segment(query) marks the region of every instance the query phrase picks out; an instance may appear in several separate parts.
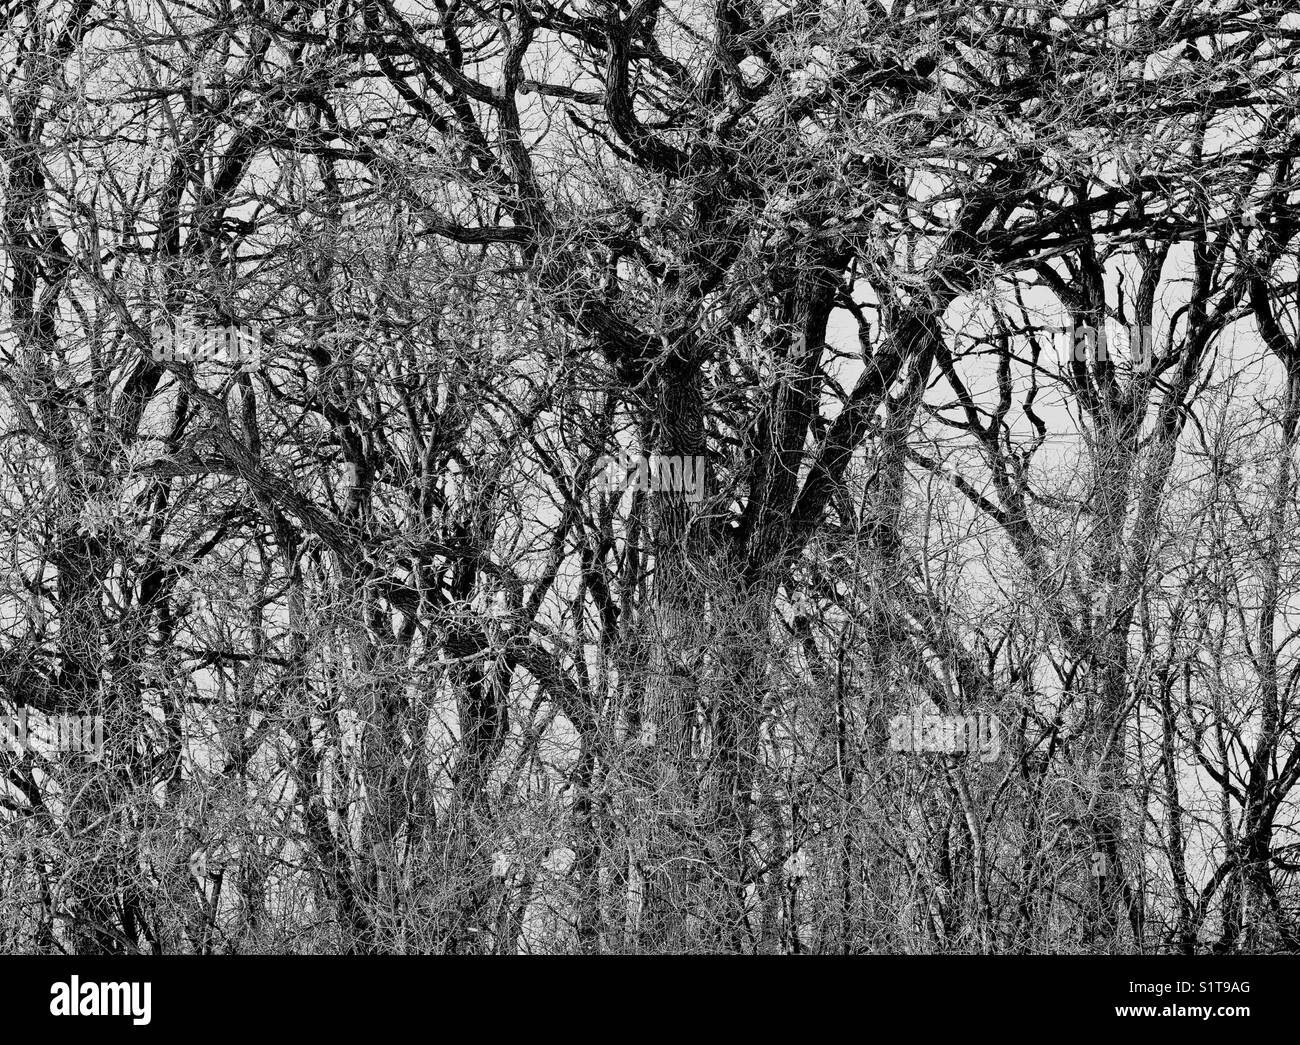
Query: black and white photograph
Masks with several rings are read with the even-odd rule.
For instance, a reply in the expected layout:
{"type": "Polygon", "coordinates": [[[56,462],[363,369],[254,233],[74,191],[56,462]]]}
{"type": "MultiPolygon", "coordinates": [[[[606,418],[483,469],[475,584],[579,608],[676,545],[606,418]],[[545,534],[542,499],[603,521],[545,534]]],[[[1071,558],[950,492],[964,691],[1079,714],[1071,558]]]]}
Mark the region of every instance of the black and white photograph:
{"type": "Polygon", "coordinates": [[[268,1034],[342,1027],[331,998],[373,1033],[396,1032],[425,1003],[510,1019],[529,1006],[568,1033],[587,1006],[636,1000],[622,1018],[649,1035],[684,993],[710,1018],[843,1019],[799,1012],[817,995],[877,1016],[991,1030],[1112,1029],[1294,1030],[1300,910],[1300,3],[1261,0],[0,0],[0,1016],[54,1035],[188,1033],[236,1017],[268,1034]]]}

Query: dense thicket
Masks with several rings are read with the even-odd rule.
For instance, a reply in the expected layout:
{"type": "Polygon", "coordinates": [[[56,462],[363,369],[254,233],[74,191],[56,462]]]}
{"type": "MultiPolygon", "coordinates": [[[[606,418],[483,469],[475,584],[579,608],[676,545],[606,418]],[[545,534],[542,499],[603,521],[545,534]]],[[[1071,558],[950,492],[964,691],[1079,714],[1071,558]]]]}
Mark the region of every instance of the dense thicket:
{"type": "Polygon", "coordinates": [[[0,712],[104,716],[103,758],[35,742],[0,753],[0,951],[1266,951],[1296,948],[1299,931],[1300,581],[1294,525],[1300,386],[1298,17],[1284,0],[969,3],[850,0],[516,0],[17,0],[0,13],[0,712]],[[998,758],[893,750],[890,720],[916,711],[997,719],[998,758]],[[621,453],[704,459],[704,496],[598,483],[604,458],[621,453]],[[157,352],[177,324],[259,331],[258,366],[157,352]]]}

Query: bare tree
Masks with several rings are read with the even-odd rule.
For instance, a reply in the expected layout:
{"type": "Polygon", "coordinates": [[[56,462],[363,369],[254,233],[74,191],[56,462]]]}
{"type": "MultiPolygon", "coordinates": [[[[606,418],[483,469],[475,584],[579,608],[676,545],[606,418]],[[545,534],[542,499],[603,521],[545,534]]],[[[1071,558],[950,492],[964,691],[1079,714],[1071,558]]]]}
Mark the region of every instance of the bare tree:
{"type": "Polygon", "coordinates": [[[1297,415],[1295,21],[1283,4],[982,4],[562,2],[59,2],[13,6],[0,22],[4,336],[0,344],[0,515],[10,551],[1,597],[0,709],[103,716],[103,758],[30,743],[4,755],[1,927],[12,949],[109,951],[1256,950],[1296,947],[1291,521],[1297,415]],[[900,714],[995,718],[1001,756],[894,751],[888,723],[900,714]],[[1231,476],[1266,461],[1262,482],[1231,476]]]}

